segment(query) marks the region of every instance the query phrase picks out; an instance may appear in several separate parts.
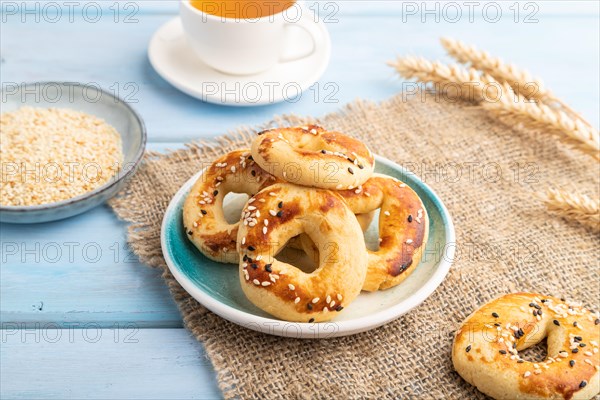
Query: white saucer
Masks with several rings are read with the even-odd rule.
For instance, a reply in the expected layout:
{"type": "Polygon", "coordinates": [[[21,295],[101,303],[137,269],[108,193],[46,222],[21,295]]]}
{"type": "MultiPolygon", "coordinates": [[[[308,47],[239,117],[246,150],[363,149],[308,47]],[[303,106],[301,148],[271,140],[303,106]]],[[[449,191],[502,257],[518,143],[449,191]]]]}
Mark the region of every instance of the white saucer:
{"type": "MultiPolygon", "coordinates": [[[[269,70],[256,75],[240,76],[229,75],[213,69],[202,62],[187,44],[180,18],[176,17],[162,26],[153,36],[149,45],[148,54],[150,62],[159,75],[178,89],[189,95],[210,103],[234,106],[252,106],[270,104],[288,100],[293,102],[297,101],[302,92],[319,79],[328,65],[331,49],[330,37],[322,21],[316,23],[322,31],[324,40],[318,44],[313,54],[299,60],[279,63],[269,70]]],[[[302,35],[291,35],[290,40],[298,46],[303,46],[302,35]]]]}

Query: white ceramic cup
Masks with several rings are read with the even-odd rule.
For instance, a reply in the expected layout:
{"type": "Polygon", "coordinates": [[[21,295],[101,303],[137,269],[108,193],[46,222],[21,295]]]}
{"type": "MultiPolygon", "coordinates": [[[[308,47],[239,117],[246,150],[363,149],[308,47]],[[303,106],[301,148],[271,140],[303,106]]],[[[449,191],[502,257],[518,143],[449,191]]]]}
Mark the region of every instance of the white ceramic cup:
{"type": "Polygon", "coordinates": [[[314,53],[317,44],[322,38],[322,34],[318,26],[314,21],[314,14],[298,3],[279,13],[260,18],[246,19],[226,18],[205,13],[193,7],[189,0],[181,0],[180,5],[180,14],[184,30],[189,44],[200,59],[206,64],[215,69],[228,74],[237,75],[248,75],[260,73],[269,69],[278,63],[292,61],[307,57],[314,53]],[[296,54],[285,47],[289,38],[287,30],[291,26],[299,27],[307,32],[312,40],[312,49],[296,54]]]}

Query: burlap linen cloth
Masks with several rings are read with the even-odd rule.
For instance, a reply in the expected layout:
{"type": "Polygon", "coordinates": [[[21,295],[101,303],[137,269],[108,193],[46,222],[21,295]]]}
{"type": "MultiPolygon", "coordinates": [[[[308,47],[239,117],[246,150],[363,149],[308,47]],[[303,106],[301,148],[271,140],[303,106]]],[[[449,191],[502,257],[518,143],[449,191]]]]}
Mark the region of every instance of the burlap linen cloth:
{"type": "MultiPolygon", "coordinates": [[[[164,270],[163,276],[182,313],[186,326],[204,346],[217,374],[219,386],[225,398],[258,399],[270,398],[343,399],[371,398],[450,399],[485,398],[481,393],[461,379],[453,369],[451,359],[452,333],[475,308],[501,294],[517,291],[531,291],[578,300],[595,309],[600,292],[599,273],[599,237],[579,224],[549,214],[534,193],[551,185],[577,189],[597,198],[599,185],[598,165],[590,158],[567,148],[551,138],[517,130],[502,124],[478,107],[467,104],[403,98],[399,95],[380,104],[358,101],[338,112],[315,120],[324,126],[364,140],[374,152],[410,168],[438,193],[453,217],[457,235],[456,259],[445,281],[421,306],[383,327],[353,336],[323,340],[304,340],[276,337],[251,331],[229,322],[208,311],[185,292],[169,272],[161,254],[160,229],[163,214],[172,196],[199,168],[219,155],[248,145],[256,129],[241,129],[211,144],[190,144],[187,149],[165,154],[149,154],[124,193],[110,203],[118,216],[129,222],[129,243],[142,262],[164,270]]],[[[289,116],[276,119],[270,126],[305,122],[301,117],[289,116]]]]}

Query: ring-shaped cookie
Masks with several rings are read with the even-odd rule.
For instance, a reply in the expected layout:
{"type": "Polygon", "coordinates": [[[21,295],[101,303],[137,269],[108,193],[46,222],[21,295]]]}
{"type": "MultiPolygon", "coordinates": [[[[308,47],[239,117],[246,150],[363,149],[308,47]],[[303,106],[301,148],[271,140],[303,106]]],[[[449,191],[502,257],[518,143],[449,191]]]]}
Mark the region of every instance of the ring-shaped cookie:
{"type": "MultiPolygon", "coordinates": [[[[244,193],[251,196],[263,188],[276,182],[276,178],[269,174],[257,165],[253,160],[248,149],[231,152],[219,158],[210,165],[198,179],[191,189],[184,204],[183,213],[183,223],[188,237],[197,248],[207,257],[215,261],[226,263],[237,263],[239,259],[236,244],[239,222],[233,223],[227,222],[223,209],[223,200],[228,193],[244,193]]],[[[247,214],[260,218],[260,214],[254,213],[247,214]]]]}
{"type": "Polygon", "coordinates": [[[363,287],[364,291],[375,291],[389,288],[397,285],[409,276],[420,262],[428,239],[429,225],[427,213],[419,196],[406,184],[394,178],[376,173],[372,178],[354,190],[347,190],[338,192],[345,200],[352,211],[356,214],[368,213],[380,208],[379,222],[379,248],[375,250],[367,250],[369,255],[367,276],[363,287]]]}
{"type": "Polygon", "coordinates": [[[247,211],[259,210],[261,215],[256,225],[244,224],[239,227],[238,238],[240,257],[239,272],[242,289],[251,302],[271,315],[287,321],[314,322],[330,320],[359,294],[366,275],[367,255],[362,231],[356,218],[339,195],[331,191],[280,183],[269,187],[256,194],[246,207],[247,211]],[[320,248],[327,249],[319,254],[319,266],[314,272],[306,273],[292,265],[278,260],[274,256],[289,239],[304,233],[320,248]]]}
{"type": "Polygon", "coordinates": [[[357,140],[338,132],[328,131],[316,125],[310,125],[303,127],[280,128],[263,131],[253,140],[251,148],[252,154],[257,163],[264,169],[278,178],[298,185],[337,190],[355,188],[366,181],[373,174],[374,164],[374,159],[373,155],[366,145],[357,140]]]}
{"type": "Polygon", "coordinates": [[[466,381],[475,386],[482,392],[496,399],[589,399],[600,392],[600,356],[599,352],[600,332],[600,321],[598,313],[593,313],[577,304],[552,297],[529,293],[515,293],[502,296],[484,305],[469,316],[457,331],[452,350],[452,357],[455,369],[466,381]],[[532,362],[523,359],[518,352],[540,343],[547,338],[547,357],[544,361],[532,362]]]}

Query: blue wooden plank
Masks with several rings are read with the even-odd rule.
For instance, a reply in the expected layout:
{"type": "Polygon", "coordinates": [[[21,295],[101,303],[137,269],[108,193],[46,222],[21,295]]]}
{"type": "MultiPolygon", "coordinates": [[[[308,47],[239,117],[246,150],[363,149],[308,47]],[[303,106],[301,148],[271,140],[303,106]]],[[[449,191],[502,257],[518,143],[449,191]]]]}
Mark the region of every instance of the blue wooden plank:
{"type": "Polygon", "coordinates": [[[69,24],[22,24],[13,18],[3,25],[3,34],[20,40],[5,40],[2,47],[3,69],[3,83],[53,79],[74,80],[97,83],[135,101],[134,105],[146,120],[151,140],[172,142],[212,136],[241,125],[259,124],[276,114],[292,112],[297,114],[318,115],[334,111],[342,105],[359,97],[376,100],[384,99],[403,89],[403,84],[384,63],[398,55],[417,54],[432,58],[445,57],[437,39],[444,35],[455,37],[477,45],[531,70],[561,97],[597,124],[600,105],[598,68],[599,50],[597,33],[598,23],[594,17],[575,17],[568,19],[539,15],[537,24],[515,23],[512,16],[506,14],[501,21],[494,23],[479,19],[471,23],[463,18],[456,24],[443,19],[438,23],[423,22],[415,17],[404,22],[396,15],[364,18],[352,15],[339,15],[339,22],[327,24],[332,37],[333,51],[330,66],[314,90],[306,92],[298,102],[251,108],[231,108],[203,103],[177,91],[157,75],[147,61],[146,48],[152,34],[159,26],[170,19],[172,15],[140,14],[136,24],[117,23],[105,18],[94,24],[79,20],[69,24]],[[35,51],[29,50],[23,43],[35,44],[35,51]]]}
{"type": "Polygon", "coordinates": [[[181,327],[181,321],[175,305],[161,281],[159,271],[151,269],[139,263],[126,246],[125,227],[105,205],[82,215],[62,221],[37,225],[1,225],[2,267],[0,272],[1,304],[0,319],[2,323],[13,322],[25,323],[29,326],[37,322],[72,323],[94,321],[105,327],[117,322],[135,322],[138,326],[167,327],[181,327]]]}
{"type": "MultiPolygon", "coordinates": [[[[390,16],[405,16],[409,18],[421,18],[421,12],[437,8],[440,15],[445,15],[457,9],[468,17],[470,6],[473,18],[483,18],[484,2],[468,5],[462,2],[455,2],[451,5],[447,5],[442,2],[429,5],[418,2],[390,0],[378,0],[360,1],[344,0],[336,1],[335,7],[330,0],[307,0],[302,2],[313,11],[321,9],[322,14],[327,15],[326,11],[336,10],[336,15],[359,15],[365,17],[390,16]]],[[[123,17],[130,15],[134,17],[141,14],[174,14],[178,12],[179,1],[173,0],[141,0],[133,2],[122,2],[118,8],[114,2],[98,2],[89,9],[90,13],[98,8],[107,16],[113,18],[117,15],[123,17]]],[[[599,15],[599,6],[597,2],[582,0],[566,1],[536,1],[535,15],[576,17],[594,15],[599,15]]],[[[32,9],[33,5],[24,6],[19,2],[6,2],[0,12],[6,14],[20,13],[25,9],[32,9]]],[[[514,3],[505,3],[499,2],[498,5],[503,12],[514,15],[514,3]]],[[[40,10],[45,2],[59,5],[63,13],[68,9],[67,5],[47,0],[39,3],[40,10]]],[[[85,3],[76,3],[70,6],[76,14],[82,12],[85,3]]],[[[522,12],[532,10],[531,6],[521,5],[522,12]]],[[[47,6],[45,10],[56,13],[55,7],[47,6]]]]}
{"type": "Polygon", "coordinates": [[[98,329],[93,325],[85,329],[61,329],[15,330],[10,327],[1,331],[0,354],[0,398],[7,399],[192,399],[217,399],[221,397],[214,372],[202,346],[185,329],[98,329]]]}

